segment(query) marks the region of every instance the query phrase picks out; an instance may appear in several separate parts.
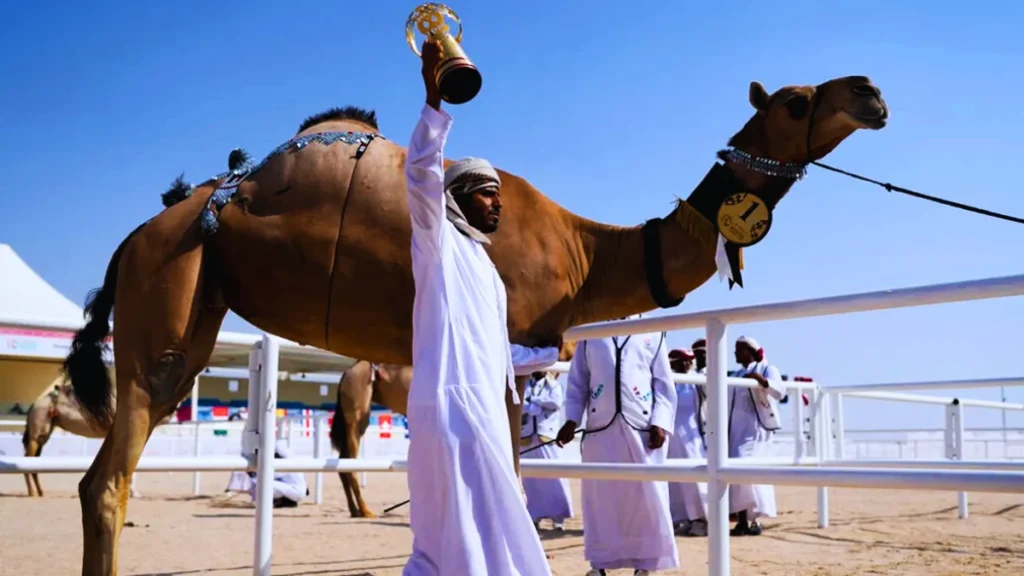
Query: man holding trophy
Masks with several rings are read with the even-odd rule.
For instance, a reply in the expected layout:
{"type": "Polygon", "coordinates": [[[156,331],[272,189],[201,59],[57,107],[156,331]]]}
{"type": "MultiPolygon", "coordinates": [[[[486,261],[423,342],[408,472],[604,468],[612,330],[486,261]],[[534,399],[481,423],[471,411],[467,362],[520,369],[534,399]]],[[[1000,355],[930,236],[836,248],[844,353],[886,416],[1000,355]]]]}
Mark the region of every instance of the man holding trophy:
{"type": "Polygon", "coordinates": [[[411,252],[415,291],[413,314],[413,364],[415,368],[408,398],[410,523],[414,535],[413,552],[402,573],[407,576],[546,576],[552,573],[525,504],[521,484],[515,472],[505,400],[507,388],[518,403],[507,331],[506,289],[484,247],[500,222],[500,177],[487,160],[468,158],[443,169],[444,145],[453,120],[441,107],[442,89],[438,71],[452,68],[443,45],[430,36],[422,47],[422,70],[427,100],[410,141],[406,167],[407,191],[412,227],[411,252]]]}

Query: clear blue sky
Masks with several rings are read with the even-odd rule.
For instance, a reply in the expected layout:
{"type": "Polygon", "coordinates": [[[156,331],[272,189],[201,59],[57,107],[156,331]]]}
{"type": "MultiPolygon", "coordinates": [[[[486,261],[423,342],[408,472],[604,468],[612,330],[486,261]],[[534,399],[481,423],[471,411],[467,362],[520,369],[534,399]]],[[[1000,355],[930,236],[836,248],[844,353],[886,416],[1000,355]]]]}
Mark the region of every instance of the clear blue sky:
{"type": "MultiPolygon", "coordinates": [[[[486,78],[477,100],[451,110],[456,119],[447,154],[482,156],[528,180],[578,215],[629,226],[668,212],[675,195],[685,197],[713,162],[714,154],[749,116],[748,83],[758,79],[771,91],[788,84],[815,84],[841,75],[867,74],[882,88],[893,115],[889,126],[880,132],[858,132],[827,159],[833,164],[930,193],[1020,215],[1024,213],[1024,192],[1017,176],[1024,152],[1020,29],[1024,4],[1010,2],[934,3],[888,2],[726,2],[698,7],[682,2],[584,3],[517,3],[458,0],[453,6],[466,22],[465,47],[486,78]]],[[[43,277],[76,302],[100,282],[113,249],[129,231],[161,209],[159,195],[180,171],[196,182],[224,169],[229,150],[242,145],[258,158],[293,134],[302,118],[331,106],[353,104],[376,109],[386,137],[405,143],[423,102],[419,63],[404,42],[403,23],[416,2],[143,2],[5,3],[0,12],[0,242],[10,243],[43,277]]],[[[814,168],[777,209],[771,236],[747,253],[746,289],[730,291],[715,278],[692,294],[679,309],[691,311],[1021,273],[1023,227],[904,197],[814,168]]],[[[755,335],[784,373],[811,375],[828,384],[1022,375],[1019,333],[1024,299],[1016,298],[915,309],[731,327],[730,336],[755,335]]],[[[850,403],[851,427],[940,425],[943,411],[900,404],[850,403]]],[[[998,413],[968,412],[967,425],[998,425],[998,413]]],[[[696,332],[671,334],[673,345],[689,345],[696,332]]],[[[236,317],[229,317],[225,329],[253,330],[236,317]]],[[[970,396],[995,399],[998,391],[974,391],[970,396]]]]}

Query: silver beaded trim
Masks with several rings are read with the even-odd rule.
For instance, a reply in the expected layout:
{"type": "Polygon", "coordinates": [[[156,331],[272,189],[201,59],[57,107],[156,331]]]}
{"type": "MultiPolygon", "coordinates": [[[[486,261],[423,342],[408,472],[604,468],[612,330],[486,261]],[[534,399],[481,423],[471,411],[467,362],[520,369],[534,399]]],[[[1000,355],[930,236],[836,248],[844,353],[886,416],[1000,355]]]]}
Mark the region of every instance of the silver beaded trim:
{"type": "Polygon", "coordinates": [[[757,157],[738,149],[732,148],[727,151],[727,156],[728,160],[735,162],[753,171],[770,176],[792,179],[798,181],[802,179],[806,176],[806,165],[793,163],[786,163],[784,164],[774,160],[757,157]]]}

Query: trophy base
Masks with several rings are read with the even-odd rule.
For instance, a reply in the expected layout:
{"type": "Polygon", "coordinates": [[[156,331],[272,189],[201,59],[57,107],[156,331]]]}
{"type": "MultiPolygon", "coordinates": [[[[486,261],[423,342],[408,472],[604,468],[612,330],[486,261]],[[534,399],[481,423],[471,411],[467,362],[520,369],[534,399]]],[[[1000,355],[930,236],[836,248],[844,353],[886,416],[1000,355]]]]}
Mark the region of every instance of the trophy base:
{"type": "Polygon", "coordinates": [[[438,73],[438,85],[442,98],[448,103],[458,105],[472,100],[479,92],[482,86],[482,77],[477,68],[466,59],[462,58],[455,58],[444,62],[438,73]]]}

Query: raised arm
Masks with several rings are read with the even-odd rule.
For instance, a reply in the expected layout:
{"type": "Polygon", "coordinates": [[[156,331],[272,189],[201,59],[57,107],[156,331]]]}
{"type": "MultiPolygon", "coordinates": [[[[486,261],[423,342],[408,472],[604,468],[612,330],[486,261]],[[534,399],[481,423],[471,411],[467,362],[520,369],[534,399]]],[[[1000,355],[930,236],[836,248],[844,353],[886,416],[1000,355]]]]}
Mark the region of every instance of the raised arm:
{"type": "Polygon", "coordinates": [[[440,240],[446,217],[445,212],[443,150],[453,119],[444,111],[425,104],[410,141],[406,165],[407,193],[412,225],[412,247],[421,254],[437,254],[440,249],[440,240]]]}
{"type": "Polygon", "coordinates": [[[434,72],[441,57],[440,46],[428,40],[422,45],[422,73],[426,94],[426,102],[421,111],[420,118],[411,136],[406,163],[407,194],[412,224],[412,250],[422,255],[438,255],[446,216],[446,204],[444,192],[444,177],[443,154],[446,141],[452,122],[451,116],[441,109],[441,99],[434,72]]]}

